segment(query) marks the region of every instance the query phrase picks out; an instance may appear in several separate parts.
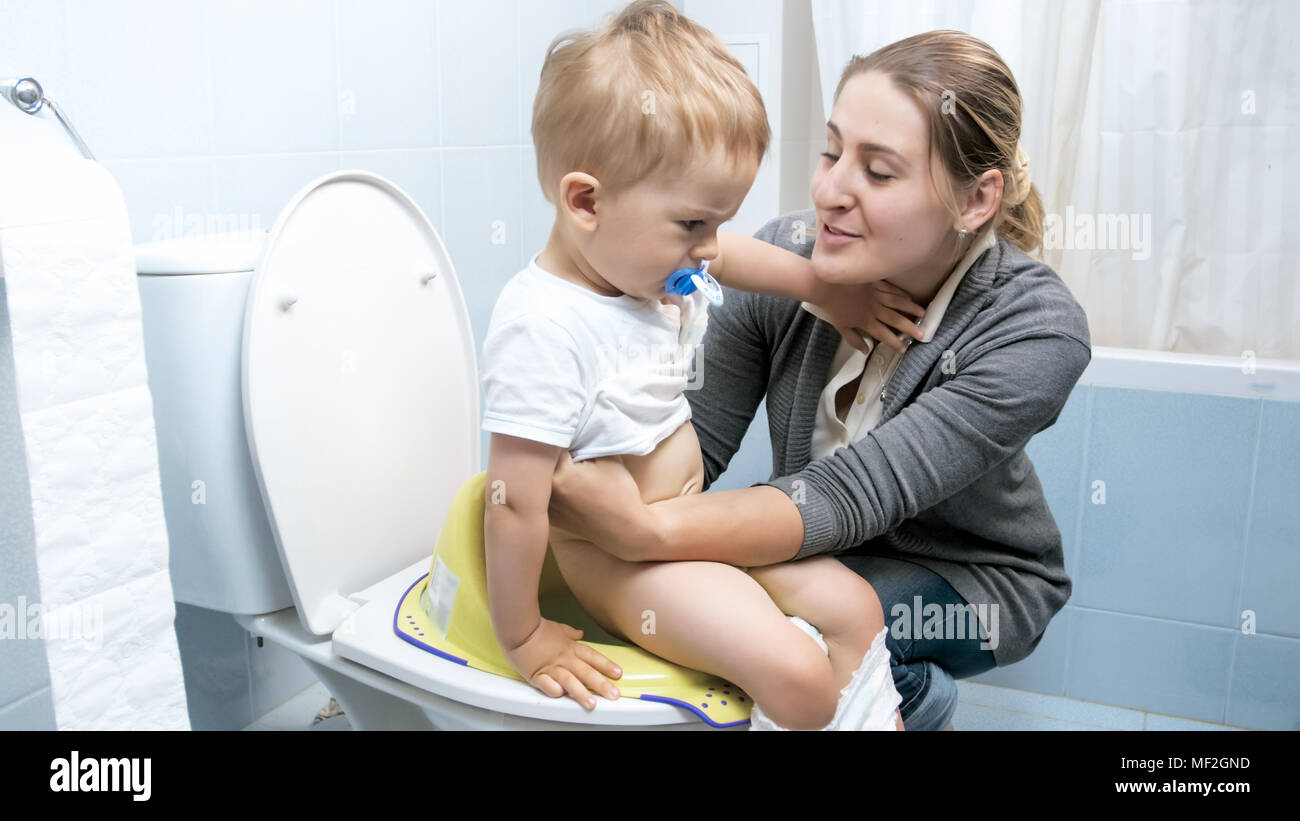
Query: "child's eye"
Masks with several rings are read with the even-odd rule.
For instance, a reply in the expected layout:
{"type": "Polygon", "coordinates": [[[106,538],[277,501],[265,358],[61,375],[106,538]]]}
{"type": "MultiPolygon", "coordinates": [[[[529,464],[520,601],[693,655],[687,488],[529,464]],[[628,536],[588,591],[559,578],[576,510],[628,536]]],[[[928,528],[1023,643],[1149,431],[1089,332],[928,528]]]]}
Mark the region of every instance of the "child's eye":
{"type": "Polygon", "coordinates": [[[704,220],[686,220],[679,223],[688,231],[692,231],[704,224],[704,220]]]}

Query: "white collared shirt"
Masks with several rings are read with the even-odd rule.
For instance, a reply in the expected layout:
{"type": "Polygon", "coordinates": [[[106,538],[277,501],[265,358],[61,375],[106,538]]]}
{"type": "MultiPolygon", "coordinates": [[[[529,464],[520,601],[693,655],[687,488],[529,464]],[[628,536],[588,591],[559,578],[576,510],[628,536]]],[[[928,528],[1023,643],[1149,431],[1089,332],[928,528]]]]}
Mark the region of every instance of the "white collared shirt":
{"type": "MultiPolygon", "coordinates": [[[[838,448],[861,439],[878,424],[883,413],[883,390],[896,369],[901,357],[895,350],[864,335],[870,354],[864,354],[842,339],[830,367],[831,378],[820,396],[812,440],[811,458],[815,460],[831,454],[838,448]],[[843,422],[836,414],[835,397],[842,387],[862,374],[862,378],[856,395],[849,405],[843,422]]],[[[924,333],[923,339],[906,338],[906,343],[928,343],[939,326],[954,293],[968,269],[984,252],[996,245],[996,234],[986,230],[950,274],[925,310],[925,314],[918,326],[924,333]]],[[[802,307],[820,318],[826,318],[815,306],[805,302],[802,307]]]]}

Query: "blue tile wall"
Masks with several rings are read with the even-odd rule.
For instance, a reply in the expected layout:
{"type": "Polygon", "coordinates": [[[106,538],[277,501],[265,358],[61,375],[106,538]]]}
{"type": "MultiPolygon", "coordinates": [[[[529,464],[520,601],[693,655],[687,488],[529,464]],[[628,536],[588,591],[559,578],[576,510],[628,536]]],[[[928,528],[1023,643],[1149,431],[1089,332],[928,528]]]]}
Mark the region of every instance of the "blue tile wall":
{"type": "Polygon", "coordinates": [[[1026,452],[1033,464],[1062,536],[1067,572],[1074,574],[1077,566],[1077,547],[1079,518],[1082,501],[1084,439],[1092,387],[1080,384],[1072,393],[1054,424],[1031,439],[1026,448],[1026,452]]]}
{"type": "Polygon", "coordinates": [[[1139,709],[1155,713],[1259,729],[1300,729],[1300,605],[1293,592],[1300,571],[1300,470],[1294,455],[1300,438],[1300,403],[1126,389],[1082,384],[1076,387],[1056,425],[1035,437],[1027,447],[1060,527],[1075,588],[1069,604],[1053,621],[1036,651],[1024,661],[977,676],[972,681],[1139,709]],[[1094,504],[1096,480],[1105,481],[1105,504],[1094,504]]]}
{"type": "Polygon", "coordinates": [[[1237,625],[1235,584],[1240,575],[1259,410],[1258,400],[1187,394],[1094,387],[1089,433],[1082,538],[1073,604],[1231,628],[1237,625]],[[1095,482],[1104,482],[1105,504],[1093,504],[1095,482]]]}
{"type": "Polygon", "coordinates": [[[1070,620],[1071,636],[1065,696],[1073,698],[1214,722],[1223,722],[1227,700],[1228,674],[1233,631],[1127,614],[1075,608],[1070,620]]]}
{"type": "Polygon", "coordinates": [[[1074,609],[1068,605],[1052,619],[1038,645],[1028,657],[1013,665],[993,669],[971,678],[971,680],[983,684],[1020,689],[1057,696],[1065,695],[1066,664],[1069,652],[1070,624],[1074,609]]]}
{"type": "Polygon", "coordinates": [[[47,686],[11,703],[0,705],[0,731],[36,731],[55,730],[56,726],[51,691],[47,686]]]}
{"type": "Polygon", "coordinates": [[[1225,723],[1258,729],[1281,730],[1300,730],[1300,640],[1258,634],[1252,635],[1237,633],[1234,660],[1225,723]]]}
{"type": "Polygon", "coordinates": [[[1252,610],[1256,617],[1255,629],[1263,633],[1300,638],[1300,596],[1296,595],[1295,584],[1300,581],[1300,426],[1300,404],[1263,400],[1260,424],[1260,454],[1254,482],[1253,514],[1247,542],[1242,590],[1236,611],[1252,610]]]}

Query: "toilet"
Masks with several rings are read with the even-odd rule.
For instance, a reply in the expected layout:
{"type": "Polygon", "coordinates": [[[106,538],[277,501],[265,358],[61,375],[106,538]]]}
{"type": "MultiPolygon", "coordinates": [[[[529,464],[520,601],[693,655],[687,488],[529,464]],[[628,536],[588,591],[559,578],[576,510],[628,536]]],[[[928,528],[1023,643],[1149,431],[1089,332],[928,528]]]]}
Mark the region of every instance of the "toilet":
{"type": "MultiPolygon", "coordinates": [[[[480,470],[479,390],[474,338],[456,272],[436,231],[410,197],[390,182],[366,171],[339,171],[311,183],[292,199],[269,232],[173,239],[136,246],[149,382],[153,398],[175,600],[231,614],[247,632],[296,653],[335,697],[356,729],[714,729],[706,718],[676,703],[625,697],[587,711],[569,698],[549,698],[526,683],[450,660],[403,639],[395,630],[395,607],[428,570],[444,519],[456,490],[480,470]]],[[[590,639],[614,641],[590,618],[569,620],[590,639]]]]}

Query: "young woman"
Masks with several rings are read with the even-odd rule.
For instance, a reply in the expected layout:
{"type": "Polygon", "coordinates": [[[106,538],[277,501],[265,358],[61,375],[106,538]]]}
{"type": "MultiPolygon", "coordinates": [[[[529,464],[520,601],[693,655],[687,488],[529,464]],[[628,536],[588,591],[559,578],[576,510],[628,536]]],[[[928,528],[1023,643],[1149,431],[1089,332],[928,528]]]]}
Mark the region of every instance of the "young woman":
{"type": "Polygon", "coordinates": [[[814,210],[786,215],[762,228],[757,237],[809,257],[819,278],[876,289],[884,310],[925,309],[911,338],[892,336],[881,323],[861,330],[886,341],[865,354],[807,308],[792,300],[731,290],[713,313],[701,353],[702,379],[689,398],[706,468],[706,487],[726,469],[764,395],[770,423],[774,479],[746,489],[695,494],[643,505],[627,470],[613,462],[560,460],[551,496],[551,521],[630,561],[713,560],[751,568],[832,553],[872,585],[885,611],[892,667],[906,729],[942,729],[957,705],[954,680],[1026,658],[1071,593],[1059,532],[1024,446],[1032,436],[1054,423],[1091,356],[1087,316],[1054,270],[1027,255],[1040,245],[1043,213],[1021,146],[1020,94],[1009,68],[988,44],[958,31],[933,31],[900,41],[850,62],[842,76],[828,123],[827,148],[811,180],[814,210]]]}

